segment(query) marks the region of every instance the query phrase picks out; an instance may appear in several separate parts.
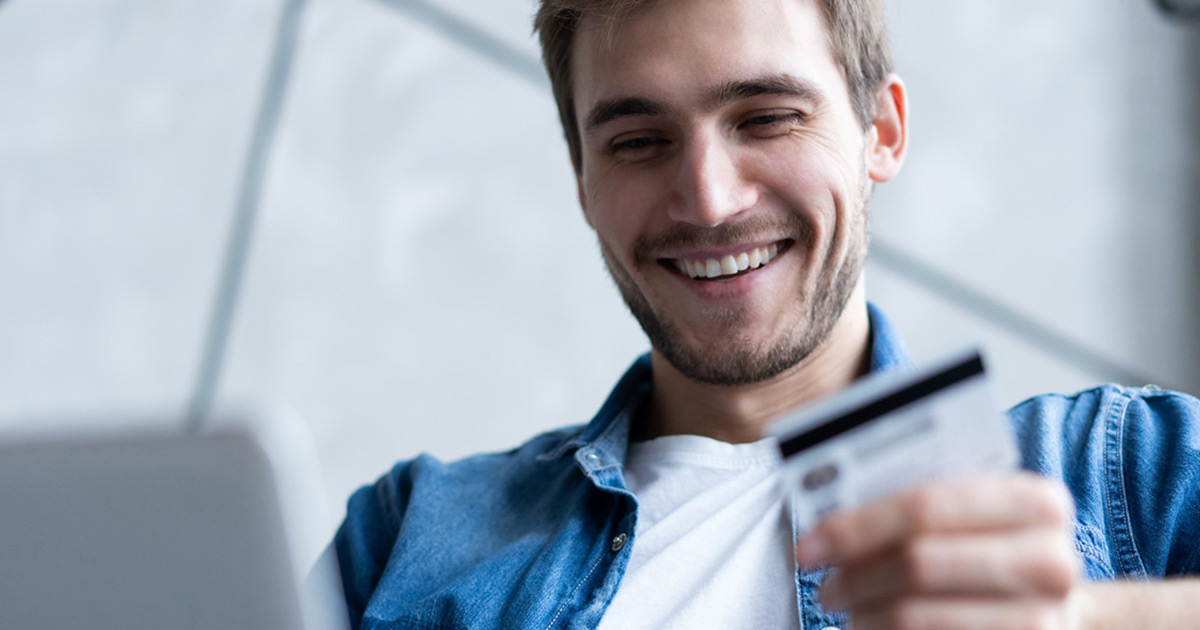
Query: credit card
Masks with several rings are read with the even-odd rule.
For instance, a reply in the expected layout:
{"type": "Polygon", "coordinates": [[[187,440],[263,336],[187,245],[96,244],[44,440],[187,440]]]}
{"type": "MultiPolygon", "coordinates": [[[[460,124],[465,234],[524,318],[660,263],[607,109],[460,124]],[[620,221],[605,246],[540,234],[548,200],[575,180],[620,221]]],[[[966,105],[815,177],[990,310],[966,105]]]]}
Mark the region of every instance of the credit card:
{"type": "Polygon", "coordinates": [[[921,369],[867,377],[838,394],[783,416],[769,428],[783,454],[796,524],[804,532],[833,511],[851,508],[920,483],[1011,470],[1020,464],[1009,420],[995,408],[987,385],[983,361],[978,351],[971,351],[921,369]]]}

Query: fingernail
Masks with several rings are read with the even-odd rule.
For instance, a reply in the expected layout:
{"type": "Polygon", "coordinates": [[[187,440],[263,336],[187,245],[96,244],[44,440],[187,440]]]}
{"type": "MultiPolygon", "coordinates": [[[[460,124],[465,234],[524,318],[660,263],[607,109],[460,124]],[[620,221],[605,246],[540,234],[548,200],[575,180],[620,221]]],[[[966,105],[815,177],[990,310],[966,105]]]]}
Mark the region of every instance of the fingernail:
{"type": "Polygon", "coordinates": [[[828,563],[831,558],[831,550],[828,540],[823,536],[819,534],[809,534],[799,540],[796,551],[796,559],[801,565],[808,566],[814,566],[828,563]]]}

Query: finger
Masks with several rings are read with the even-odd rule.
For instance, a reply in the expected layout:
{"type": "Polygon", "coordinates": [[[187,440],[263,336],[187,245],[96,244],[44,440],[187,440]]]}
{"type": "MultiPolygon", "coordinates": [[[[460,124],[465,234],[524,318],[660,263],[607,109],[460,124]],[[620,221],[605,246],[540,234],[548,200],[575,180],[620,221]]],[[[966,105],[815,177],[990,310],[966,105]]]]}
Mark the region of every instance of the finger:
{"type": "Polygon", "coordinates": [[[1017,600],[987,599],[964,599],[908,599],[887,606],[851,611],[850,618],[854,630],[961,630],[968,627],[974,630],[1043,630],[1067,628],[1070,624],[1069,608],[1058,600],[1025,599],[1017,600]]]}
{"type": "Polygon", "coordinates": [[[966,481],[930,483],[869,503],[856,509],[834,514],[816,526],[797,543],[797,561],[806,566],[834,563],[851,563],[899,544],[906,539],[925,533],[1001,530],[1032,526],[1065,528],[1073,516],[1073,502],[1062,484],[1028,473],[1019,473],[1002,477],[984,477],[966,481]]]}
{"type": "Polygon", "coordinates": [[[880,601],[912,595],[941,595],[987,597],[1005,596],[1061,598],[1075,586],[1080,574],[1079,562],[1070,539],[1057,529],[1037,529],[1009,535],[948,535],[920,537],[864,562],[841,567],[827,579],[821,589],[821,600],[827,608],[836,610],[872,605],[880,601]]]}

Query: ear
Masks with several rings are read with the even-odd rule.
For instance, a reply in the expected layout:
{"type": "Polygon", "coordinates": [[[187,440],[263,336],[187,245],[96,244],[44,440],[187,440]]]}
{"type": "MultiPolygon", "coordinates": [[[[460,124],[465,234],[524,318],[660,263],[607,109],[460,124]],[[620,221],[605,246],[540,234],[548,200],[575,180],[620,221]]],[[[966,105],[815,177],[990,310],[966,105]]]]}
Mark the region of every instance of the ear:
{"type": "Polygon", "coordinates": [[[907,93],[903,82],[896,74],[890,74],[877,91],[876,116],[872,126],[867,135],[866,160],[868,174],[873,181],[881,183],[890,180],[899,172],[905,157],[907,144],[908,120],[907,93]]]}

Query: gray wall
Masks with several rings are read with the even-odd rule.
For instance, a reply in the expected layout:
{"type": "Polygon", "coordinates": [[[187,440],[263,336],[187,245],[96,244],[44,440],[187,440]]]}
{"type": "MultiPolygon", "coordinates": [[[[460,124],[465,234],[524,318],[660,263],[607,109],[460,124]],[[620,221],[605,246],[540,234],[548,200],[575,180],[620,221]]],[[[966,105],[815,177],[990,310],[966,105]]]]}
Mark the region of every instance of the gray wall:
{"type": "MultiPolygon", "coordinates": [[[[324,531],[330,532],[351,489],[378,476],[394,461],[425,450],[446,458],[511,447],[541,429],[586,421],[645,341],[617,298],[577,207],[572,176],[547,86],[516,72],[536,59],[526,0],[446,0],[438,5],[461,23],[404,0],[313,0],[308,8],[269,170],[220,391],[220,405],[284,413],[313,432],[332,505],[324,531]],[[473,27],[518,55],[505,66],[462,40],[473,27]]],[[[998,401],[1008,405],[1034,393],[1129,377],[1200,392],[1197,259],[1200,125],[1200,28],[1165,21],[1149,2],[1064,0],[1059,2],[902,0],[890,6],[897,62],[912,94],[912,142],[905,173],[877,191],[873,209],[879,256],[868,269],[869,294],[897,320],[916,356],[930,358],[972,342],[990,352],[998,401]],[[1012,332],[1028,323],[1117,365],[1071,360],[1053,343],[1012,332]],[[1007,320],[977,307],[990,301],[1007,309],[1007,320]]],[[[196,378],[281,1],[8,0],[0,5],[0,424],[8,434],[180,421],[196,378]]]]}

